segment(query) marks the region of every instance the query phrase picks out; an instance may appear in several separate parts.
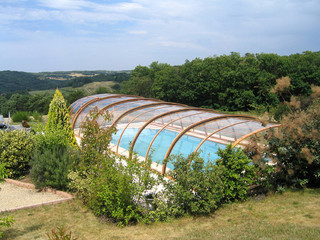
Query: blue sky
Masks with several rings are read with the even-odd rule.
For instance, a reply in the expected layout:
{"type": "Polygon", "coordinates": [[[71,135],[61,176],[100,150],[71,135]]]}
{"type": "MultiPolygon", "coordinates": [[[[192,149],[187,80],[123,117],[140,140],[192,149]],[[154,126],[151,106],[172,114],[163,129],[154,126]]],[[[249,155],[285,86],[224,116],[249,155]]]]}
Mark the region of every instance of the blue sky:
{"type": "Polygon", "coordinates": [[[201,58],[233,52],[246,53],[276,53],[280,55],[288,55],[305,51],[320,51],[320,0],[160,0],[134,0],[130,1],[106,0],[0,0],[0,70],[13,70],[33,72],[67,70],[123,70],[132,69],[138,65],[146,66],[155,61],[164,62],[173,65],[179,65],[184,63],[186,59],[191,60],[197,57],[201,58]]]}

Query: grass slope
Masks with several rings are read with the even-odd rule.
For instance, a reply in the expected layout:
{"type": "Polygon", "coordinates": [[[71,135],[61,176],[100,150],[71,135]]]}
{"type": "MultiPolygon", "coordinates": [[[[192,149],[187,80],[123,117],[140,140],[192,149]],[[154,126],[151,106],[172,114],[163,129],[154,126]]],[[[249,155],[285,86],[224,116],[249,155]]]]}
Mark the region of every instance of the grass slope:
{"type": "Polygon", "coordinates": [[[131,226],[124,228],[119,228],[110,223],[102,221],[92,215],[90,211],[83,207],[81,203],[77,201],[51,206],[42,207],[34,209],[27,209],[5,214],[3,215],[13,215],[17,222],[10,229],[5,229],[4,234],[4,239],[47,239],[45,233],[57,226],[63,226],[73,231],[73,235],[81,239],[156,239],[275,239],[320,239],[320,190],[304,190],[295,192],[289,191],[281,195],[277,194],[258,200],[253,200],[242,203],[228,205],[220,209],[213,216],[195,218],[187,217],[164,223],[158,223],[151,225],[142,225],[131,226]]]}
{"type": "MultiPolygon", "coordinates": [[[[60,88],[59,89],[63,94],[72,92],[73,91],[77,90],[81,90],[88,94],[94,94],[96,90],[100,87],[106,87],[109,91],[113,91],[111,87],[117,83],[113,82],[109,81],[110,82],[94,82],[86,84],[80,87],[74,88],[70,87],[66,87],[60,88]]],[[[48,90],[43,90],[31,91],[30,93],[31,95],[49,93],[49,94],[53,94],[55,93],[55,89],[52,89],[48,90]]]]}

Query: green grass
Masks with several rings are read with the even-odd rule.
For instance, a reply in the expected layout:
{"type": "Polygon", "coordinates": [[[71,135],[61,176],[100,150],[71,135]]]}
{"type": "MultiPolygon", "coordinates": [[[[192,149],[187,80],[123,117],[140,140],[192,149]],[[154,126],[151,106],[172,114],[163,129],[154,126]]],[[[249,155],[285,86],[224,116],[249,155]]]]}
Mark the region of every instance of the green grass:
{"type": "MultiPolygon", "coordinates": [[[[107,82],[94,82],[86,84],[80,87],[75,88],[69,87],[59,88],[63,95],[68,94],[76,90],[81,90],[85,92],[87,94],[94,94],[96,90],[100,87],[106,87],[109,91],[113,91],[111,87],[117,83],[110,81],[107,82]]],[[[52,89],[48,90],[43,90],[31,91],[30,94],[33,95],[38,94],[42,94],[46,93],[49,94],[53,94],[55,93],[55,89],[52,89]]]]}
{"type": "Polygon", "coordinates": [[[163,223],[158,223],[151,225],[144,225],[140,224],[123,228],[120,228],[109,222],[97,218],[78,201],[76,200],[72,202],[32,209],[27,209],[5,214],[6,215],[13,215],[16,221],[14,225],[10,228],[4,229],[4,239],[47,239],[45,233],[58,226],[64,226],[73,232],[73,235],[81,239],[176,239],[320,239],[320,190],[303,190],[301,191],[288,191],[281,195],[277,194],[258,200],[252,200],[242,203],[233,204],[222,207],[213,215],[206,217],[186,217],[163,223]]]}

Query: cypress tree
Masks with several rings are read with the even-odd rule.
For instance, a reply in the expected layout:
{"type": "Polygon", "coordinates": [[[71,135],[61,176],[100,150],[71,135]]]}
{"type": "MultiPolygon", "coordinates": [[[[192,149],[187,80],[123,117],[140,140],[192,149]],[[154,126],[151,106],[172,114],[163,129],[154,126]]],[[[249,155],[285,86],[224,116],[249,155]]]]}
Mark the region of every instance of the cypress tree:
{"type": "Polygon", "coordinates": [[[73,132],[67,107],[66,102],[61,92],[57,89],[52,100],[49,107],[48,117],[48,121],[46,125],[46,131],[49,132],[60,131],[64,132],[67,138],[70,145],[77,145],[75,137],[73,132]]]}

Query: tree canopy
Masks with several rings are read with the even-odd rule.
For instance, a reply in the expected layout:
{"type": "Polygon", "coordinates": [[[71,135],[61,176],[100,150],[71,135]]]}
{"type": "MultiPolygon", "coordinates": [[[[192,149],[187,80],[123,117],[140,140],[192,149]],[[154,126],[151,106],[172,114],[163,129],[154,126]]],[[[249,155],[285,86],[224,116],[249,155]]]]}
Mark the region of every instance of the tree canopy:
{"type": "Polygon", "coordinates": [[[295,54],[288,56],[280,56],[276,54],[252,54],[248,53],[241,57],[239,53],[232,52],[230,55],[214,56],[203,59],[197,58],[191,61],[186,61],[183,65],[173,66],[163,63],[153,62],[149,67],[143,66],[138,66],[132,71],[130,80],[123,83],[121,90],[122,93],[132,94],[147,97],[152,97],[168,101],[177,102],[193,106],[201,107],[205,107],[229,111],[246,111],[263,107],[267,112],[270,107],[274,107],[284,100],[275,93],[270,91],[276,83],[276,79],[287,76],[291,79],[291,93],[295,95],[301,95],[308,96],[311,92],[311,85],[320,85],[320,52],[313,52],[307,51],[301,54],[295,54]]]}

